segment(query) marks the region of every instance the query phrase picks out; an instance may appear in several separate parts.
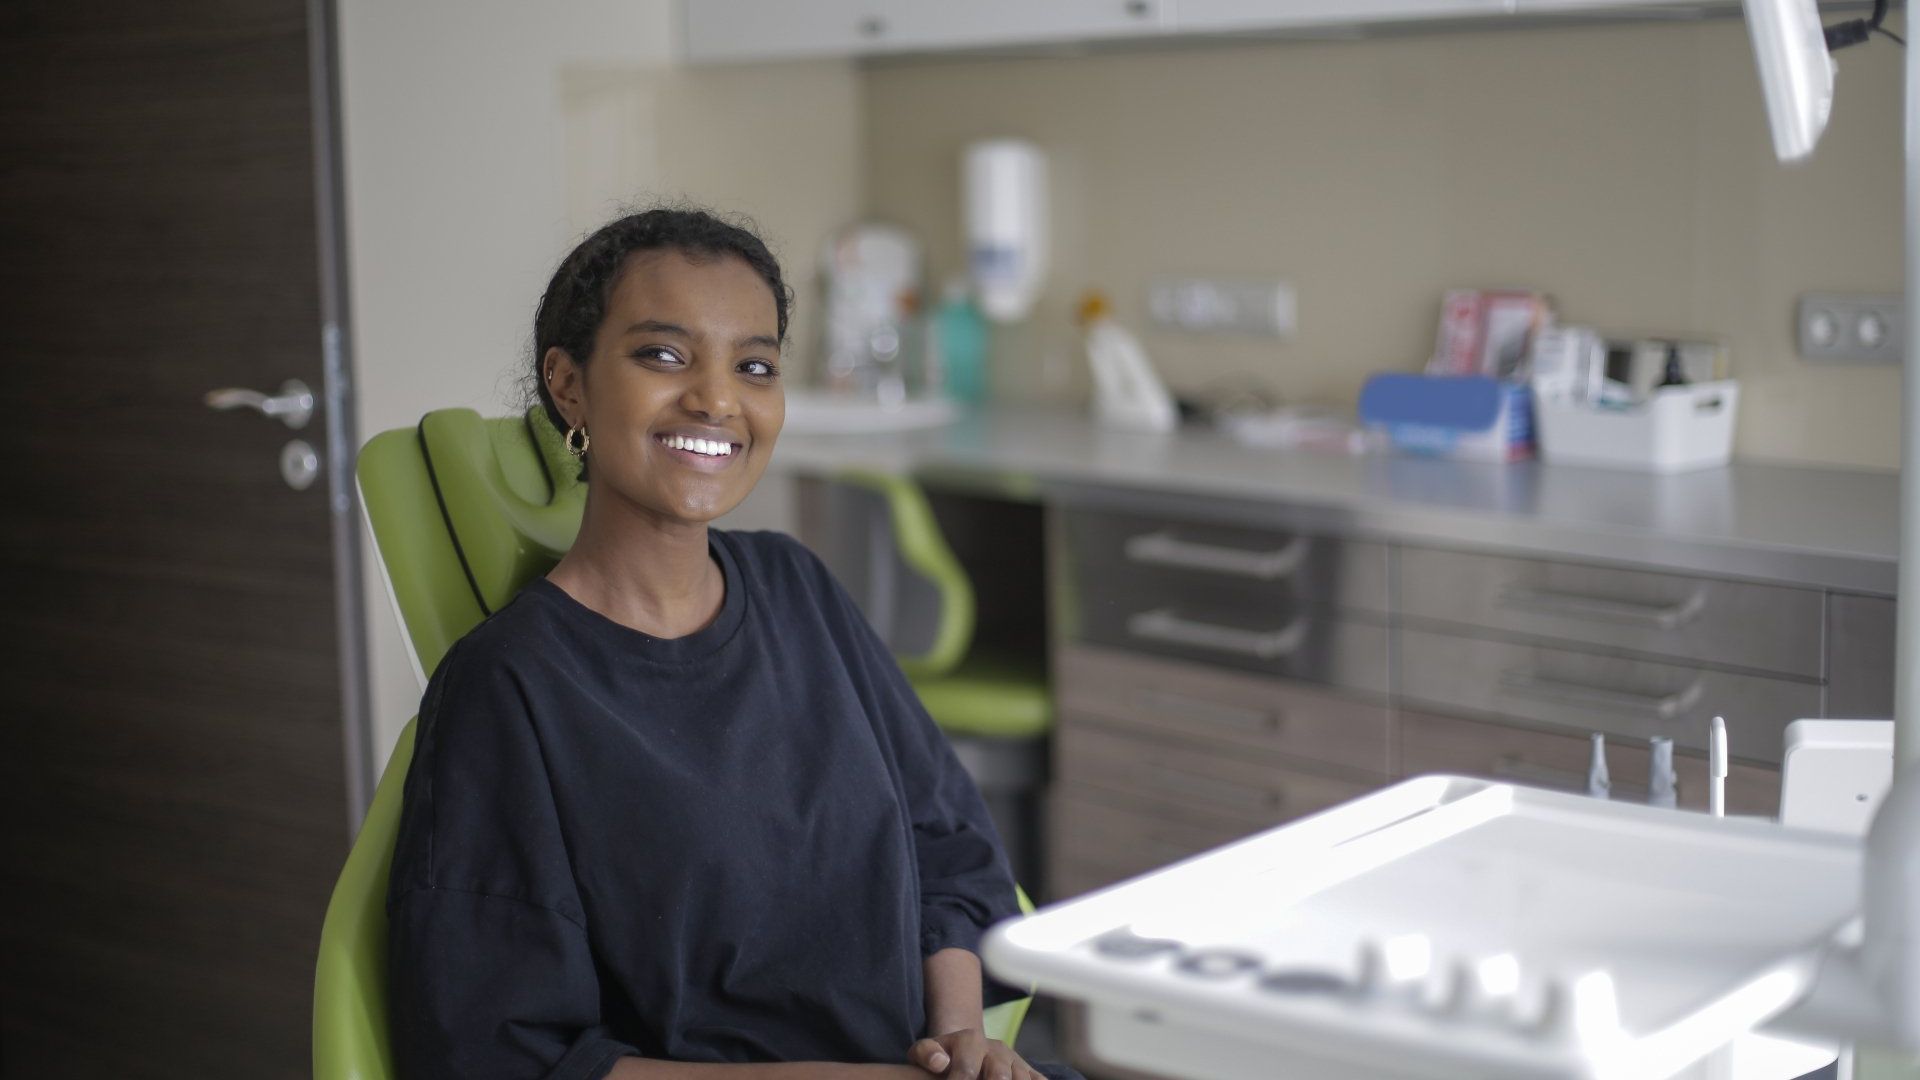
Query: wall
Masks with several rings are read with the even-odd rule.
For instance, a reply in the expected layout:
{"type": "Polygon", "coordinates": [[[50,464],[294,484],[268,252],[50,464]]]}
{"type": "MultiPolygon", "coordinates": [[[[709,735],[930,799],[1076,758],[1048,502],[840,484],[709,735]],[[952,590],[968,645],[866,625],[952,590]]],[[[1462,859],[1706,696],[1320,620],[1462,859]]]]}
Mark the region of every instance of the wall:
{"type": "MultiPolygon", "coordinates": [[[[669,0],[576,0],[564,5],[529,5],[500,0],[340,0],[340,23],[354,357],[361,436],[413,424],[429,409],[464,405],[495,416],[518,409],[534,306],[555,264],[577,238],[627,204],[677,195],[754,216],[801,286],[826,231],[855,216],[861,197],[858,79],[850,63],[833,62],[690,71],[675,63],[675,5],[669,0]]],[[[383,758],[421,696],[369,546],[367,600],[375,741],[383,758]]]]}
{"type": "Polygon", "coordinates": [[[1901,291],[1900,50],[1883,41],[1843,54],[1833,124],[1815,160],[1791,169],[1774,164],[1745,28],[1738,21],[1436,33],[1362,41],[1246,44],[1070,57],[985,58],[889,63],[866,76],[869,208],[924,235],[937,273],[959,268],[957,156],[968,139],[1014,133],[1040,141],[1056,164],[1057,268],[1034,325],[1002,336],[995,393],[1019,399],[1084,395],[1085,372],[1067,319],[1077,294],[1090,285],[1109,292],[1123,321],[1144,329],[1144,282],[1155,273],[1280,276],[1299,289],[1301,333],[1285,344],[1150,333],[1145,342],[1176,390],[1201,391],[1255,383],[1288,399],[1351,403],[1368,372],[1419,367],[1431,346],[1441,290],[1457,286],[1534,286],[1554,293],[1566,318],[1615,331],[1689,332],[1725,339],[1744,388],[1738,450],[1742,456],[1894,467],[1898,452],[1898,372],[1890,368],[1812,368],[1795,358],[1791,310],[1801,291],[1901,291]]]}

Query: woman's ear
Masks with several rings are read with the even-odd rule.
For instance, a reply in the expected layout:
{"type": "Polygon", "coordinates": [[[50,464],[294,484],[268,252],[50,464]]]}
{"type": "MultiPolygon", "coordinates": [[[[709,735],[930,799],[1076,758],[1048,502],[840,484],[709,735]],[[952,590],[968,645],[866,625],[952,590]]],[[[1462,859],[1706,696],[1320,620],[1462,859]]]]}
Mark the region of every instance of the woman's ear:
{"type": "Polygon", "coordinates": [[[541,376],[550,396],[561,416],[569,427],[581,424],[585,414],[584,399],[585,395],[584,371],[564,349],[554,345],[548,349],[542,358],[541,376]]]}

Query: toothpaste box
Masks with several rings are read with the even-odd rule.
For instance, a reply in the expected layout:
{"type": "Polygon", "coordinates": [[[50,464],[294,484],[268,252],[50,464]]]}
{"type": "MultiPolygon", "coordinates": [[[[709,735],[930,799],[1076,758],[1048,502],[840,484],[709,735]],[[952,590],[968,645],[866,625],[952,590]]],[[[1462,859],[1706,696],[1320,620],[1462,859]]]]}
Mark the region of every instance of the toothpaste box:
{"type": "Polygon", "coordinates": [[[1384,372],[1371,377],[1360,392],[1359,418],[1367,428],[1383,433],[1389,444],[1401,452],[1463,460],[1502,462],[1529,459],[1535,450],[1530,389],[1525,385],[1483,376],[1440,376],[1384,372]]]}

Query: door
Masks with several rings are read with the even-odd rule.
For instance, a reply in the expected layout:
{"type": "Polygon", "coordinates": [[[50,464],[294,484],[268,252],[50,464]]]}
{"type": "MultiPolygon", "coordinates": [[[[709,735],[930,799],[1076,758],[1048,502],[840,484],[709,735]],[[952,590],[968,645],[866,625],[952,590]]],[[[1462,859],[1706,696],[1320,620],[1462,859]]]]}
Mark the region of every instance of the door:
{"type": "Polygon", "coordinates": [[[0,420],[7,495],[0,516],[0,635],[7,705],[0,727],[0,1077],[293,1077],[307,1075],[313,959],[327,896],[349,842],[330,475],[297,492],[281,477],[282,448],[299,437],[324,459],[328,450],[308,18],[304,1],[8,0],[0,9],[0,328],[9,406],[0,420]],[[213,388],[274,389],[295,378],[321,396],[311,422],[299,430],[250,410],[215,412],[203,400],[213,388]]]}

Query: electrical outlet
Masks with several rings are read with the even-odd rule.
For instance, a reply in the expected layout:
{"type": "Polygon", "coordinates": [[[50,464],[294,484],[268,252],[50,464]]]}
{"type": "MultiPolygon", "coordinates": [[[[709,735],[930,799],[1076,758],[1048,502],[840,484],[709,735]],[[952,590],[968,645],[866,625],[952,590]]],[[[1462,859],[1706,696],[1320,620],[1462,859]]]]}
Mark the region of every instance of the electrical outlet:
{"type": "Polygon", "coordinates": [[[1148,308],[1151,319],[1160,327],[1191,332],[1231,334],[1289,339],[1297,332],[1297,303],[1294,290],[1287,282],[1268,280],[1181,278],[1155,278],[1148,285],[1148,308]]]}
{"type": "Polygon", "coordinates": [[[1798,345],[1801,358],[1811,361],[1833,363],[1898,364],[1904,362],[1906,339],[1904,297],[1897,295],[1846,294],[1809,294],[1801,296],[1798,306],[1798,345]]]}

